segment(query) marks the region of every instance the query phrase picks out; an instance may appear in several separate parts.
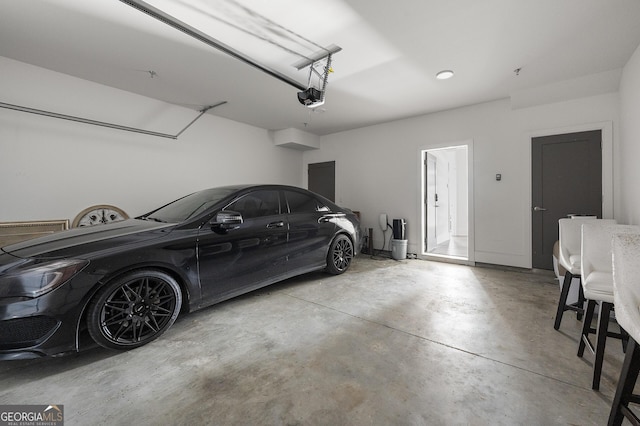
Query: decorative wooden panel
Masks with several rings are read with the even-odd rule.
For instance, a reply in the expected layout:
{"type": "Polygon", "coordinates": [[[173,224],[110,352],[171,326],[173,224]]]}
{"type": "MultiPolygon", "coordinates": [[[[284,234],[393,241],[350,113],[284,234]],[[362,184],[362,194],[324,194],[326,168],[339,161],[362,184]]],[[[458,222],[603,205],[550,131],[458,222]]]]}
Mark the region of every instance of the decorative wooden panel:
{"type": "Polygon", "coordinates": [[[63,220],[34,221],[20,222],[0,222],[0,248],[12,244],[33,238],[54,233],[55,232],[69,229],[69,219],[63,220]]]}

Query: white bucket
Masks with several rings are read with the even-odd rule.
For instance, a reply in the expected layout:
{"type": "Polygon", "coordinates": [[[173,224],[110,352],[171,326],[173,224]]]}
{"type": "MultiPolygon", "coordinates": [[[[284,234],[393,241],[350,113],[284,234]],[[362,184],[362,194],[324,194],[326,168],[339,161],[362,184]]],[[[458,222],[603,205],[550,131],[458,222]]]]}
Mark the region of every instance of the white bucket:
{"type": "Polygon", "coordinates": [[[398,260],[406,259],[407,251],[407,244],[408,240],[403,240],[391,239],[391,255],[393,259],[398,260]]]}

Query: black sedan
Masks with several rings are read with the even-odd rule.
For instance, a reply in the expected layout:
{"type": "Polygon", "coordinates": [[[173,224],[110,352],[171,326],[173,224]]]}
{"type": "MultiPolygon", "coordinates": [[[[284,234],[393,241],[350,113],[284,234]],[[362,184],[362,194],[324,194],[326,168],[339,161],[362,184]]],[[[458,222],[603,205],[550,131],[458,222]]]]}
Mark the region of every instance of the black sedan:
{"type": "Polygon", "coordinates": [[[157,338],[173,324],[180,312],[190,312],[294,276],[323,269],[332,274],[340,274],[347,270],[358,250],[360,234],[359,223],[354,213],[316,194],[299,188],[280,185],[221,187],[193,193],[138,218],[108,224],[77,228],[3,247],[0,252],[0,359],[20,359],[62,355],[78,351],[95,343],[110,349],[129,349],[141,346],[157,338]]]}

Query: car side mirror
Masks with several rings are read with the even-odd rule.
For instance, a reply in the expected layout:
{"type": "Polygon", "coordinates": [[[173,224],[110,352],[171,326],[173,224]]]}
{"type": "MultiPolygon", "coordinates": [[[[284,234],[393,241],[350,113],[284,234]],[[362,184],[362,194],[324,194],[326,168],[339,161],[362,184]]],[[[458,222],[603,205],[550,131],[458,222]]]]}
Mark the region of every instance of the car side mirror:
{"type": "Polygon", "coordinates": [[[219,211],[210,222],[210,223],[213,228],[217,228],[222,230],[226,230],[237,229],[239,225],[243,223],[243,219],[241,213],[236,212],[232,211],[219,211]]]}

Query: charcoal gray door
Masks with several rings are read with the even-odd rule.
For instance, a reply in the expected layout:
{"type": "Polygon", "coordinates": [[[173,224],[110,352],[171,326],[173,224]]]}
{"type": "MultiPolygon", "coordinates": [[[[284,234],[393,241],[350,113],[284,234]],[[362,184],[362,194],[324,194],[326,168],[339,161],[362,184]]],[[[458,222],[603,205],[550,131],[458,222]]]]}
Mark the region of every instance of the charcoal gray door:
{"type": "Polygon", "coordinates": [[[329,161],[331,162],[314,163],[308,165],[308,189],[327,198],[335,203],[335,161],[329,161]]]}
{"type": "Polygon", "coordinates": [[[532,267],[553,270],[552,252],[554,243],[558,240],[558,220],[572,214],[602,216],[602,165],[601,130],[532,138],[532,267]]]}

